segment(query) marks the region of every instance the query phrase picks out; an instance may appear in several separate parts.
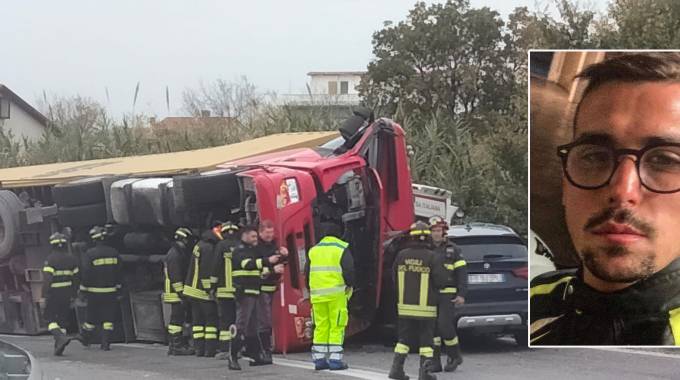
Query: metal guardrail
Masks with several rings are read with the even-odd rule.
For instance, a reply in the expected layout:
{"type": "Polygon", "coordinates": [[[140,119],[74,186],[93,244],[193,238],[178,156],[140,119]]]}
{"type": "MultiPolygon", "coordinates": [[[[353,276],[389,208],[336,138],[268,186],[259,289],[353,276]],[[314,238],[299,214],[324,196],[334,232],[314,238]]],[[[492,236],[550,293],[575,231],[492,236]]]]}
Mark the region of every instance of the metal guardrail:
{"type": "Polygon", "coordinates": [[[0,380],[39,380],[44,379],[44,373],[36,358],[28,352],[15,345],[0,340],[0,380]]]}

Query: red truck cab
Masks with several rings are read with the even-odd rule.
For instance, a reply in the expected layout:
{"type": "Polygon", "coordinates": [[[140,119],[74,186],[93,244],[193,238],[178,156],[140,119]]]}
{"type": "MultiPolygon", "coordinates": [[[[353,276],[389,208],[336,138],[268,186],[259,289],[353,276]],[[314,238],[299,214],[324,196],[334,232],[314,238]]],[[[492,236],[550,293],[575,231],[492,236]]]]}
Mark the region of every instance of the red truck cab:
{"type": "Polygon", "coordinates": [[[390,232],[407,230],[414,219],[413,194],[404,131],[399,125],[388,119],[380,119],[372,123],[365,122],[341,128],[342,136],[319,147],[299,149],[265,155],[223,164],[223,168],[243,168],[238,174],[241,188],[242,214],[248,224],[267,219],[275,222],[277,242],[289,250],[288,263],[273,302],[275,350],[285,352],[307,349],[311,343],[310,301],[303,270],[309,249],[320,240],[316,233],[321,223],[335,223],[342,227],[344,240],[348,242],[355,262],[356,280],[353,296],[350,301],[350,321],[347,330],[348,335],[364,330],[372,323],[380,303],[383,273],[383,244],[390,232]]]}

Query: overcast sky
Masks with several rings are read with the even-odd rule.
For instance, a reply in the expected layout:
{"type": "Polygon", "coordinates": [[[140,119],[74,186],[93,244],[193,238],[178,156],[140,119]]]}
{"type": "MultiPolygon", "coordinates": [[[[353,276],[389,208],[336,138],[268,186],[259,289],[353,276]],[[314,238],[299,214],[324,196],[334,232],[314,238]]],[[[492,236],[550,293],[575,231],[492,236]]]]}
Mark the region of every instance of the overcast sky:
{"type": "MultiPolygon", "coordinates": [[[[79,94],[103,102],[115,116],[131,111],[135,85],[141,82],[136,111],[164,117],[168,114],[165,104],[165,87],[170,86],[170,115],[181,115],[181,91],[187,87],[197,87],[200,81],[209,82],[219,78],[232,80],[244,75],[262,92],[303,93],[309,71],[338,70],[364,70],[372,57],[371,37],[374,32],[381,29],[385,20],[399,21],[405,19],[415,0],[323,0],[285,1],[278,0],[246,1],[114,0],[106,1],[78,0],[40,1],[3,1],[0,10],[0,81],[30,103],[35,104],[45,90],[48,96],[79,94]],[[106,87],[111,97],[107,103],[106,87]]],[[[534,6],[535,2],[515,0],[506,1],[472,0],[473,7],[488,6],[499,11],[504,19],[517,6],[534,6]]]]}

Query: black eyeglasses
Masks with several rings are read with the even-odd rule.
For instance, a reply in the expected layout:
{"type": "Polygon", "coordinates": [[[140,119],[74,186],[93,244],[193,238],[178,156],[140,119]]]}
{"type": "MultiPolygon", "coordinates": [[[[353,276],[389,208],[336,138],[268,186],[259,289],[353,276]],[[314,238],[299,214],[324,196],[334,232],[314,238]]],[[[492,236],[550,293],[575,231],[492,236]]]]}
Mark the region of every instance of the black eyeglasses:
{"type": "Polygon", "coordinates": [[[561,159],[564,172],[569,182],[576,187],[589,190],[599,189],[609,184],[620,162],[620,156],[635,156],[635,163],[640,183],[649,190],[658,193],[672,193],[680,191],[680,143],[662,143],[649,145],[639,150],[633,149],[615,149],[610,145],[579,141],[557,147],[557,154],[561,159]]]}

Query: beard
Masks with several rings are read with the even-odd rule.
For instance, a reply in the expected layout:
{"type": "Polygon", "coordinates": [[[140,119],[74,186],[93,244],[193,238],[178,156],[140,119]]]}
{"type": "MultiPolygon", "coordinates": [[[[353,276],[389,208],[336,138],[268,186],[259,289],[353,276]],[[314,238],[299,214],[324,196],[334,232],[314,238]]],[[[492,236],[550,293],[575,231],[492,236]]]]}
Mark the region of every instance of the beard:
{"type": "Polygon", "coordinates": [[[589,270],[592,275],[604,281],[614,283],[633,283],[644,279],[650,276],[656,272],[656,267],[655,263],[656,255],[654,251],[640,252],[633,252],[626,248],[621,246],[607,246],[609,247],[592,248],[588,247],[583,249],[581,255],[584,266],[589,270]],[[610,259],[622,258],[625,257],[630,261],[628,265],[615,268],[610,263],[610,259]]]}

